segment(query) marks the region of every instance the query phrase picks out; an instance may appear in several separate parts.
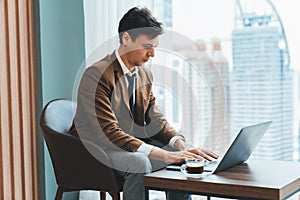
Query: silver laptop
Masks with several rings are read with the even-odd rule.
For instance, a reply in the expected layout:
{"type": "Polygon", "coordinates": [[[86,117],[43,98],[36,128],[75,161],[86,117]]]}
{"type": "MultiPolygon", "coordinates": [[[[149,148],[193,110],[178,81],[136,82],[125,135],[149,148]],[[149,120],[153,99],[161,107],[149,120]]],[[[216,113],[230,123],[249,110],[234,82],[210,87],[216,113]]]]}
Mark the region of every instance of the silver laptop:
{"type": "MultiPolygon", "coordinates": [[[[268,121],[266,122],[257,124],[249,126],[243,127],[237,135],[234,140],[229,147],[224,156],[218,159],[211,162],[206,163],[205,168],[205,173],[216,173],[232,167],[240,164],[246,161],[250,156],[253,152],[259,142],[273,121],[268,121]]],[[[180,166],[170,165],[165,168],[172,170],[180,170],[180,166]]]]}
{"type": "Polygon", "coordinates": [[[253,125],[245,127],[243,127],[237,135],[235,139],[230,146],[222,158],[220,158],[217,160],[206,164],[205,169],[207,171],[212,173],[216,173],[237,165],[238,165],[246,161],[250,156],[253,152],[259,142],[269,127],[271,125],[272,121],[262,123],[253,125]]]}

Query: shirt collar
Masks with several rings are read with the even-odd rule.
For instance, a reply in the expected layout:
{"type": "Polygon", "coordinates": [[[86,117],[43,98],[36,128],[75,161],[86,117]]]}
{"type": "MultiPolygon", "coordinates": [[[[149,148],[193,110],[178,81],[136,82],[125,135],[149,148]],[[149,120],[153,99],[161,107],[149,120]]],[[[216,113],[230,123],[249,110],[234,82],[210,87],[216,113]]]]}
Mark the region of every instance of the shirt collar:
{"type": "Polygon", "coordinates": [[[135,73],[137,74],[138,72],[138,68],[136,65],[135,67],[133,71],[134,72],[129,71],[128,69],[122,60],[118,52],[118,49],[116,49],[115,52],[116,57],[121,66],[122,70],[124,75],[128,73],[131,75],[135,73]]]}

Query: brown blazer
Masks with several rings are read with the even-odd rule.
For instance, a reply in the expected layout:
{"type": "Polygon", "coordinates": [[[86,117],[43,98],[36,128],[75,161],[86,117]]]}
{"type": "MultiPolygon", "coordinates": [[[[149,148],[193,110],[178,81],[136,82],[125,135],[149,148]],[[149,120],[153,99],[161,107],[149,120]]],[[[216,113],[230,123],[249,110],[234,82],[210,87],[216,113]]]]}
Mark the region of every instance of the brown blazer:
{"type": "Polygon", "coordinates": [[[77,109],[72,126],[69,132],[70,134],[86,138],[98,143],[105,148],[115,146],[127,151],[135,152],[144,140],[146,142],[150,138],[159,140],[165,144],[168,144],[169,140],[178,133],[170,126],[155,103],[155,98],[152,93],[152,84],[153,80],[152,73],[146,67],[139,67],[137,79],[137,84],[134,119],[132,118],[133,114],[130,111],[127,88],[124,75],[120,65],[114,53],[112,53],[85,70],[78,90],[77,105],[77,109]]]}

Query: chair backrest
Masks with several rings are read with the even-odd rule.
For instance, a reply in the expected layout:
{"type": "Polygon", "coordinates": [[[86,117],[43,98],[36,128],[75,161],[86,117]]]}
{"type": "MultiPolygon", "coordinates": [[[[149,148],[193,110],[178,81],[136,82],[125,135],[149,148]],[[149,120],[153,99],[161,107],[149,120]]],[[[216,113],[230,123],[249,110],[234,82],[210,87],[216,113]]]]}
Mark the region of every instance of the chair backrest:
{"type": "Polygon", "coordinates": [[[58,99],[51,101],[45,106],[44,113],[43,121],[45,125],[59,133],[67,133],[70,128],[72,124],[77,105],[73,102],[71,100],[63,99],[58,99]]]}
{"type": "Polygon", "coordinates": [[[111,164],[109,157],[106,154],[99,146],[89,141],[82,140],[69,134],[66,134],[72,125],[74,115],[76,108],[76,104],[70,100],[62,99],[56,99],[49,102],[44,108],[40,118],[40,124],[49,152],[52,162],[56,178],[57,184],[72,189],[91,189],[112,192],[118,192],[122,190],[122,181],[115,175],[115,171],[103,163],[111,164]],[[97,153],[96,159],[87,149],[97,153]]]}

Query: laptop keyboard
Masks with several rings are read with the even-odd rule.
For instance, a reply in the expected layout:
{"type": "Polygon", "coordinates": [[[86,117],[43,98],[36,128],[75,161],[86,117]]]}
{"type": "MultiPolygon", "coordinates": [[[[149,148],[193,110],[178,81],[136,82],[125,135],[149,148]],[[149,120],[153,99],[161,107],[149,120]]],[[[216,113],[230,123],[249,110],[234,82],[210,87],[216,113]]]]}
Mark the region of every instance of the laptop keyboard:
{"type": "Polygon", "coordinates": [[[219,163],[221,162],[222,158],[223,157],[219,157],[218,159],[213,160],[209,162],[206,162],[204,166],[205,171],[214,171],[219,163]]]}
{"type": "Polygon", "coordinates": [[[217,160],[209,161],[210,162],[205,162],[204,166],[207,167],[216,165],[219,161],[218,158],[217,160]]]}

